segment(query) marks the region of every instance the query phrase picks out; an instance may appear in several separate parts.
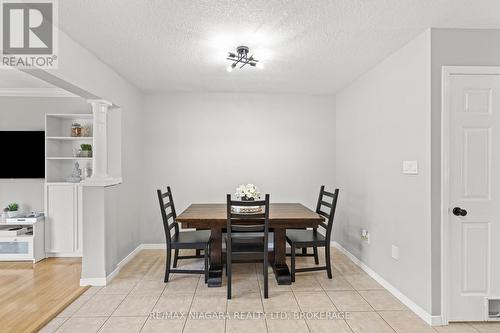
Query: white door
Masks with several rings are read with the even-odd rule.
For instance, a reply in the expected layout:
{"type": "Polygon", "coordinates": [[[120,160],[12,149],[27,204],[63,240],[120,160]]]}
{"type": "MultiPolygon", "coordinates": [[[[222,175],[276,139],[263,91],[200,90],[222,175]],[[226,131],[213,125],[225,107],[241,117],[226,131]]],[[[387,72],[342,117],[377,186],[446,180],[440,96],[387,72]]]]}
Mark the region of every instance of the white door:
{"type": "Polygon", "coordinates": [[[51,253],[67,254],[75,252],[75,218],[76,214],[75,205],[75,192],[73,184],[48,184],[46,187],[46,226],[45,230],[46,248],[46,252],[51,253]]]}
{"type": "Polygon", "coordinates": [[[480,321],[486,319],[485,297],[500,296],[500,75],[473,74],[451,75],[448,82],[449,127],[449,184],[448,253],[448,321],[480,321]]]}

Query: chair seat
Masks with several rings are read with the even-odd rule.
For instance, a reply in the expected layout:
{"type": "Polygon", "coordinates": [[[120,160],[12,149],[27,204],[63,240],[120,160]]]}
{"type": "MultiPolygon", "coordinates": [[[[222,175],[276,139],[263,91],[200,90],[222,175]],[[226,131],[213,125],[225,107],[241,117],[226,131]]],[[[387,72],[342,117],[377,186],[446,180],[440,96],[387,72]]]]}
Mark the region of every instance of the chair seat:
{"type": "Polygon", "coordinates": [[[297,245],[301,245],[302,244],[306,245],[311,244],[308,246],[319,245],[324,245],[326,242],[326,238],[322,234],[318,232],[314,232],[313,230],[302,230],[290,229],[286,231],[286,239],[289,244],[293,243],[297,245]]]}
{"type": "Polygon", "coordinates": [[[195,248],[204,249],[205,245],[209,242],[210,238],[210,230],[202,230],[198,231],[185,231],[176,233],[171,239],[172,241],[172,248],[195,248]]]}

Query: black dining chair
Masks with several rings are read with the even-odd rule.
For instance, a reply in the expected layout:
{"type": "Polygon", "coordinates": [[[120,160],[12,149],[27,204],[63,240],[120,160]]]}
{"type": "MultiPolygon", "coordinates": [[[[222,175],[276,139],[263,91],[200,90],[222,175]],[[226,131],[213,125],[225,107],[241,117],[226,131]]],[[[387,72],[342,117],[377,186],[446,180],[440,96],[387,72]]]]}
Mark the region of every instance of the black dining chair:
{"type": "Polygon", "coordinates": [[[168,282],[170,273],[205,274],[205,284],[208,278],[210,239],[210,230],[196,231],[186,231],[180,232],[178,224],[176,220],[177,217],[171,189],[168,185],[167,192],[163,193],[159,188],[157,191],[165,233],[166,241],[166,266],[164,282],[168,282]],[[184,269],[176,269],[178,259],[190,259],[204,257],[204,270],[184,269]],[[204,255],[191,255],[179,256],[179,249],[204,250],[204,255]],[[171,250],[174,249],[174,255],[173,268],[170,267],[171,263],[171,250]],[[170,230],[174,230],[173,234],[170,230]]]}
{"type": "Polygon", "coordinates": [[[268,298],[268,254],[269,220],[269,194],[265,194],[265,200],[253,201],[236,201],[231,199],[231,195],[227,193],[227,232],[225,236],[226,248],[227,295],[227,299],[231,299],[232,291],[232,262],[254,262],[261,259],[263,263],[264,291],[264,298],[268,298]],[[252,206],[261,207],[261,211],[248,213],[240,211],[252,206]]]}
{"type": "Polygon", "coordinates": [[[334,193],[326,191],[324,185],[320,187],[320,192],[316,209],[316,213],[322,216],[326,219],[326,223],[321,222],[319,226],[326,230],[324,235],[318,232],[317,228],[310,230],[287,229],[286,234],[286,239],[291,248],[291,279],[293,283],[295,280],[295,274],[298,272],[308,272],[313,271],[326,270],[329,279],[332,278],[330,255],[330,241],[336,207],[339,193],[339,189],[335,189],[334,193]],[[314,248],[315,262],[318,266],[317,255],[317,247],[325,247],[325,254],[326,266],[320,266],[296,269],[296,258],[297,254],[295,253],[297,248],[308,248],[310,247],[314,248]],[[326,206],[326,210],[322,208],[326,206]]]}

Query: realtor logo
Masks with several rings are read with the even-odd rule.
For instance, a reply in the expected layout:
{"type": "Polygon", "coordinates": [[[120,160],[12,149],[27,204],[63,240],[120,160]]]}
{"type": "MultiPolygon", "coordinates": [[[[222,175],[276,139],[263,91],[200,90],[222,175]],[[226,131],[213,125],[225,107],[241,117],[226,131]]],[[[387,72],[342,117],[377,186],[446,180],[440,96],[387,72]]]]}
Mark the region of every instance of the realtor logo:
{"type": "Polygon", "coordinates": [[[48,68],[52,69],[56,68],[57,62],[56,48],[57,44],[57,31],[55,23],[57,22],[57,3],[53,0],[0,0],[1,8],[1,18],[2,22],[1,27],[2,48],[1,53],[1,66],[5,66],[21,68],[48,68]]]}

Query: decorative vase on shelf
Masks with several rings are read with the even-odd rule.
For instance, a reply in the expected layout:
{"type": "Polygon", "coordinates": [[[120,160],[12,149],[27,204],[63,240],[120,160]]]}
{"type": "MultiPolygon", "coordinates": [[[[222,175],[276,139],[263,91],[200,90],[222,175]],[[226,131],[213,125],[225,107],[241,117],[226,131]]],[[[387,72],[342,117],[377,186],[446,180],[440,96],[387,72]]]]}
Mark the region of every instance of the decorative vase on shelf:
{"type": "Polygon", "coordinates": [[[78,123],[73,123],[71,127],[71,137],[81,137],[82,135],[82,126],[78,123]]]}

